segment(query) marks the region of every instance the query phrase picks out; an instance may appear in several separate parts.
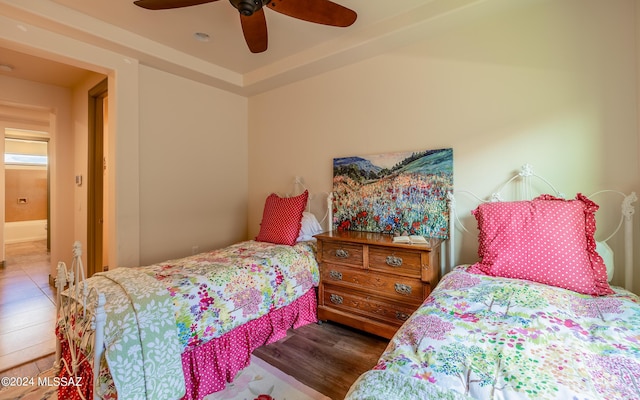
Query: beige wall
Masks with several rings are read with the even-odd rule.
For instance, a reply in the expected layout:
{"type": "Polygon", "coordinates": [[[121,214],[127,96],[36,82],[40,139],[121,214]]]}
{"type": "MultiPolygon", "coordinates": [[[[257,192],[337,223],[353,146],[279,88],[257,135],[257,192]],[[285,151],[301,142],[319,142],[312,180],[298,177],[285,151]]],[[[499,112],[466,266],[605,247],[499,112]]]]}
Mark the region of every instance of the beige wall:
{"type": "Polygon", "coordinates": [[[47,177],[47,171],[45,167],[35,168],[5,168],[5,222],[28,221],[47,219],[47,194],[48,190],[47,177]]]}
{"type": "MultiPolygon", "coordinates": [[[[634,1],[567,0],[535,3],[526,8],[507,12],[470,23],[467,27],[437,34],[423,41],[353,65],[250,98],[249,107],[249,217],[250,237],[258,232],[264,198],[272,191],[285,191],[295,175],[302,176],[312,191],[331,190],[332,164],[333,157],[450,147],[454,149],[454,186],[487,195],[524,163],[529,163],[569,196],[605,186],[640,193],[638,159],[635,21],[634,1]]],[[[474,261],[476,245],[473,237],[469,246],[461,250],[461,261],[474,261]]],[[[640,272],[636,272],[636,288],[640,287],[640,272]]],[[[640,248],[640,234],[636,234],[636,248],[640,248]]]]}
{"type": "Polygon", "coordinates": [[[191,254],[194,245],[201,251],[220,247],[246,238],[247,222],[247,179],[248,175],[247,102],[245,98],[148,67],[140,67],[140,74],[140,217],[140,241],[141,261],[143,265],[191,254]]]}

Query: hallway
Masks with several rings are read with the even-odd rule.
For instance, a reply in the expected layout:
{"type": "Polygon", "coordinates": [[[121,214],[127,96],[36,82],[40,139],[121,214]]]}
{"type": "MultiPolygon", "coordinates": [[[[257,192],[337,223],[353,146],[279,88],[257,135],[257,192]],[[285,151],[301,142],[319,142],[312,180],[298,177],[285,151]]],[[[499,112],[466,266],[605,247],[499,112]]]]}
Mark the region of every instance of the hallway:
{"type": "Polygon", "coordinates": [[[6,244],[5,267],[0,269],[0,372],[16,367],[55,352],[55,337],[54,333],[55,315],[55,289],[49,285],[50,256],[46,248],[46,241],[6,244]]]}

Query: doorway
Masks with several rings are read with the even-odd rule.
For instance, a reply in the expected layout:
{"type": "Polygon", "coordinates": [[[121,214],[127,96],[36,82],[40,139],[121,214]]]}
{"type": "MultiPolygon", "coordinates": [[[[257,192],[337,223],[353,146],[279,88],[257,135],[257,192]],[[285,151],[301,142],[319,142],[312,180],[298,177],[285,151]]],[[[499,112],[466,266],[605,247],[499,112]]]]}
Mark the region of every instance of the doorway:
{"type": "Polygon", "coordinates": [[[108,252],[108,215],[109,203],[107,186],[109,181],[109,170],[107,162],[109,149],[108,144],[108,79],[104,79],[89,91],[88,110],[88,125],[89,129],[88,142],[88,187],[87,252],[87,276],[91,277],[94,273],[108,270],[109,265],[108,252]]]}
{"type": "Polygon", "coordinates": [[[55,337],[52,333],[55,326],[55,289],[49,284],[50,266],[50,234],[49,225],[50,217],[49,136],[48,132],[7,128],[4,131],[4,191],[5,195],[4,248],[4,263],[0,271],[0,291],[3,295],[0,301],[0,372],[52,353],[55,349],[55,337]]]}
{"type": "Polygon", "coordinates": [[[49,192],[50,194],[48,159],[49,152],[48,147],[49,134],[45,132],[6,128],[5,133],[4,145],[5,201],[4,244],[10,244],[46,240],[46,248],[50,251],[50,237],[48,228],[50,221],[49,192]]]}

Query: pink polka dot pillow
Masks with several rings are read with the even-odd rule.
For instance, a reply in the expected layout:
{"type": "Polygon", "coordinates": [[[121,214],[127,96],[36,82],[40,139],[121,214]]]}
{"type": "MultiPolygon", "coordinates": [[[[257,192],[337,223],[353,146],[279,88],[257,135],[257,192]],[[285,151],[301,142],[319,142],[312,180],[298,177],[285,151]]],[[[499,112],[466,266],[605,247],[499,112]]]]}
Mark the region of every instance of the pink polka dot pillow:
{"type": "Polygon", "coordinates": [[[256,239],[257,241],[291,245],[295,244],[301,228],[302,213],[306,207],[308,196],[308,190],[296,197],[282,198],[275,194],[269,195],[265,202],[260,230],[256,239]]]}
{"type": "Polygon", "coordinates": [[[480,261],[469,268],[470,272],[502,277],[523,279],[560,287],[581,293],[593,295],[605,295],[614,293],[608,285],[606,267],[603,260],[595,250],[596,246],[594,235],[596,227],[595,214],[599,206],[579,193],[574,200],[564,200],[546,194],[530,201],[504,202],[495,202],[482,204],[472,211],[478,223],[480,261]]]}

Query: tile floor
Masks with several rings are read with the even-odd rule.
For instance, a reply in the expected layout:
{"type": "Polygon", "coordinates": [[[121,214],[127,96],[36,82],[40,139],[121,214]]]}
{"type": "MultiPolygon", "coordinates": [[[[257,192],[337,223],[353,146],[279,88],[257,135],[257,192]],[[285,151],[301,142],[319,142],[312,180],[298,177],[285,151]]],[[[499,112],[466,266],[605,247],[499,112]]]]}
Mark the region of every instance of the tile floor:
{"type": "Polygon", "coordinates": [[[55,315],[55,289],[49,285],[50,260],[45,241],[22,243],[5,245],[5,267],[0,269],[0,372],[7,370],[55,352],[55,337],[54,333],[55,315]]]}

